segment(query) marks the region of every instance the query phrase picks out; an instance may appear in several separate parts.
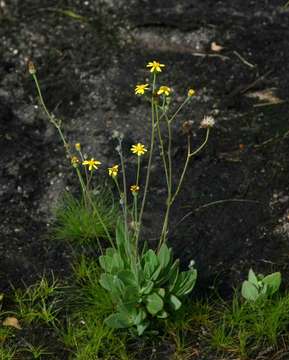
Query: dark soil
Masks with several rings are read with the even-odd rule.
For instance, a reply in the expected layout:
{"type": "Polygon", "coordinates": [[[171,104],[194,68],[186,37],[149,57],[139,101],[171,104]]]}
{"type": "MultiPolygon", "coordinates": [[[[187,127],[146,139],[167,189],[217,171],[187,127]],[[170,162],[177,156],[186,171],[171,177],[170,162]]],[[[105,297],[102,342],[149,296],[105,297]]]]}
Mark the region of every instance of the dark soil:
{"type": "MultiPolygon", "coordinates": [[[[238,286],[251,266],[260,272],[282,271],[284,287],[288,287],[289,275],[289,139],[288,133],[289,57],[289,9],[284,8],[285,0],[202,1],[188,0],[133,1],[23,0],[5,0],[0,3],[0,194],[1,210],[0,217],[1,291],[8,291],[9,284],[31,283],[45,272],[53,272],[62,278],[70,275],[69,261],[72,253],[67,246],[49,240],[49,229],[53,220],[53,209],[65,189],[76,190],[76,183],[57,135],[37,106],[35,89],[26,68],[28,57],[34,60],[38,70],[38,74],[47,104],[54,114],[62,119],[65,131],[71,142],[80,141],[89,155],[99,158],[105,164],[110,165],[116,157],[113,138],[115,130],[124,132],[127,149],[135,141],[146,142],[149,136],[148,106],[133,95],[133,87],[147,76],[144,64],[156,58],[167,65],[162,80],[173,87],[179,103],[191,85],[198,91],[195,100],[177,119],[174,131],[174,159],[177,177],[182,168],[186,149],[186,140],[180,131],[183,120],[193,120],[195,129],[194,144],[199,144],[205,134],[197,127],[204,115],[213,114],[217,122],[207,148],[192,161],[185,185],[172,214],[169,239],[185,268],[191,259],[195,260],[199,273],[198,290],[206,294],[216,284],[223,295],[229,296],[233,286],[238,286]],[[212,41],[222,46],[222,51],[216,52],[211,49],[212,41]],[[73,16],[65,10],[74,11],[73,16]]],[[[153,245],[161,213],[164,196],[163,174],[157,164],[153,171],[150,203],[145,221],[146,235],[153,245]]]]}

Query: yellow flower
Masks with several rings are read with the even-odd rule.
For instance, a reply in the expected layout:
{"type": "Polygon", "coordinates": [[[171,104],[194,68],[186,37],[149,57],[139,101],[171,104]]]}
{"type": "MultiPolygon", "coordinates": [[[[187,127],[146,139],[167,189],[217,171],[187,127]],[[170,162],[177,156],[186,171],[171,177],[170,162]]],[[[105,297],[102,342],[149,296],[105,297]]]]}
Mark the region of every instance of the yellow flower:
{"type": "Polygon", "coordinates": [[[149,84],[138,84],[140,85],[136,85],[135,90],[135,94],[138,95],[142,95],[144,94],[147,89],[148,91],[149,84]]]}
{"type": "Polygon", "coordinates": [[[169,87],[165,86],[161,86],[158,91],[157,94],[159,95],[163,94],[167,96],[169,96],[169,95],[171,91],[171,89],[169,87]]]}
{"type": "Polygon", "coordinates": [[[144,155],[147,150],[143,144],[139,143],[138,143],[134,145],[132,145],[131,150],[131,152],[137,155],[138,156],[144,155]]]}
{"type": "Polygon", "coordinates": [[[81,149],[81,144],[80,143],[76,143],[75,145],[75,149],[78,151],[82,150],[81,149]]]}
{"type": "Polygon", "coordinates": [[[110,168],[108,168],[108,170],[109,176],[113,177],[113,178],[117,176],[118,174],[118,168],[119,166],[117,165],[115,165],[110,168]]]}
{"type": "Polygon", "coordinates": [[[71,159],[71,163],[73,167],[77,167],[80,161],[79,160],[76,156],[72,156],[71,159]]]}
{"type": "Polygon", "coordinates": [[[195,95],[195,90],[191,88],[191,89],[188,90],[188,97],[191,97],[195,95]]]}
{"type": "Polygon", "coordinates": [[[93,159],[95,158],[91,158],[91,160],[86,160],[82,162],[82,165],[87,166],[89,167],[89,171],[91,171],[95,169],[98,169],[97,165],[99,165],[102,163],[99,161],[93,159]]]}
{"type": "Polygon", "coordinates": [[[140,188],[138,185],[132,185],[130,188],[131,192],[134,194],[138,193],[138,192],[140,188]]]}
{"type": "Polygon", "coordinates": [[[151,61],[153,62],[149,62],[146,66],[146,67],[150,68],[150,72],[160,72],[163,70],[160,68],[165,67],[165,65],[160,63],[156,61],[151,61]]]}

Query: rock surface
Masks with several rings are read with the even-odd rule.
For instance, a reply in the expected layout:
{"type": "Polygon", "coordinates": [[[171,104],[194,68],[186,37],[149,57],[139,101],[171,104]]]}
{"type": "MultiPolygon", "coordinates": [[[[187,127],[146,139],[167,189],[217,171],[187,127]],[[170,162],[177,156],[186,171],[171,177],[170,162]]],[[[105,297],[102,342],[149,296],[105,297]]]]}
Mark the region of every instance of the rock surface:
{"type": "MultiPolygon", "coordinates": [[[[0,220],[1,288],[5,289],[9,283],[31,282],[45,271],[67,274],[70,251],[65,245],[49,240],[49,227],[53,219],[53,209],[65,188],[76,189],[76,183],[57,135],[38,108],[35,89],[26,68],[28,57],[35,62],[46,102],[50,110],[63,121],[65,132],[71,142],[81,142],[87,154],[99,158],[106,166],[116,160],[114,132],[123,132],[126,150],[135,141],[147,142],[149,135],[149,110],[144,102],[133,95],[134,84],[147,78],[146,63],[156,58],[167,65],[162,81],[173,87],[176,103],[182,101],[189,87],[193,86],[198,91],[194,101],[176,120],[174,131],[174,158],[176,178],[181,171],[187,142],[179,129],[184,120],[193,120],[195,129],[194,144],[199,144],[204,134],[197,126],[204,115],[211,114],[215,116],[217,124],[205,151],[193,160],[181,195],[173,211],[170,229],[170,241],[185,266],[194,258],[200,274],[199,287],[206,289],[221,279],[225,289],[238,284],[245,276],[249,267],[265,272],[280,269],[288,282],[289,246],[289,176],[288,144],[289,10],[283,7],[285,1],[163,1],[106,1],[12,0],[1,1],[0,16],[0,151],[0,193],[1,211],[0,220]],[[255,91],[272,93],[280,102],[272,102],[249,95],[255,91]],[[224,47],[221,51],[212,51],[212,42],[224,47]]],[[[157,162],[154,167],[148,210],[145,220],[146,237],[154,244],[164,197],[164,177],[157,162]]]]}

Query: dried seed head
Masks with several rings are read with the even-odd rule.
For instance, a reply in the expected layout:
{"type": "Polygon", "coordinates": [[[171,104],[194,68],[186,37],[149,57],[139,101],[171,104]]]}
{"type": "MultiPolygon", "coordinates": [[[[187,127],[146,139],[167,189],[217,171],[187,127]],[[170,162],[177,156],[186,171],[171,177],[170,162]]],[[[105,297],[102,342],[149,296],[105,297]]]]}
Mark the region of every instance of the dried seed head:
{"type": "Polygon", "coordinates": [[[182,131],[184,135],[190,135],[192,134],[192,130],[193,122],[192,120],[187,120],[189,121],[185,121],[182,125],[182,131]]]}
{"type": "Polygon", "coordinates": [[[201,122],[200,127],[203,128],[210,128],[214,126],[215,125],[215,121],[213,117],[211,116],[204,116],[203,120],[201,122]]]}

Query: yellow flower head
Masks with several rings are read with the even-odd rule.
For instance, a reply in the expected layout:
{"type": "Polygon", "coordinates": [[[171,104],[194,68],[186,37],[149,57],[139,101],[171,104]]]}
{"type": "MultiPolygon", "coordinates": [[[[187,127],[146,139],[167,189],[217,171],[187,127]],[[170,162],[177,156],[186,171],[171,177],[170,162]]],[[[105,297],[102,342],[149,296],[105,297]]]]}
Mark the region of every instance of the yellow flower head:
{"type": "Polygon", "coordinates": [[[118,174],[118,168],[119,166],[117,165],[115,165],[109,168],[108,169],[109,176],[113,177],[113,178],[117,176],[118,174]]]}
{"type": "Polygon", "coordinates": [[[150,68],[150,72],[162,72],[162,67],[165,67],[165,65],[160,63],[156,61],[151,61],[153,62],[149,62],[146,66],[148,68],[150,68]]]}
{"type": "Polygon", "coordinates": [[[148,89],[149,85],[150,84],[138,84],[140,85],[136,85],[135,90],[135,94],[138,95],[142,95],[144,94],[146,90],[150,90],[148,89]]]}
{"type": "Polygon", "coordinates": [[[138,156],[144,155],[147,150],[143,144],[139,143],[138,143],[134,145],[132,145],[131,150],[131,152],[137,155],[138,156]]]}
{"type": "Polygon", "coordinates": [[[75,145],[75,149],[78,151],[82,150],[81,149],[81,144],[80,143],[76,143],[75,145]]]}
{"type": "Polygon", "coordinates": [[[79,160],[76,156],[72,156],[71,159],[71,163],[73,167],[77,167],[80,161],[79,160]]]}
{"type": "Polygon", "coordinates": [[[157,94],[159,95],[164,94],[165,96],[169,96],[170,92],[171,92],[171,88],[170,88],[166,86],[161,86],[158,91],[157,94]]]}
{"type": "Polygon", "coordinates": [[[195,95],[195,90],[191,88],[191,89],[188,90],[188,97],[191,97],[195,95]]]}
{"type": "Polygon", "coordinates": [[[89,170],[89,171],[93,171],[94,169],[98,169],[97,165],[100,165],[101,163],[100,161],[94,160],[94,158],[89,159],[91,160],[86,160],[82,162],[82,165],[87,166],[88,166],[89,170]]]}
{"type": "Polygon", "coordinates": [[[130,189],[133,194],[137,194],[140,188],[138,185],[132,185],[130,188],[130,189]]]}

